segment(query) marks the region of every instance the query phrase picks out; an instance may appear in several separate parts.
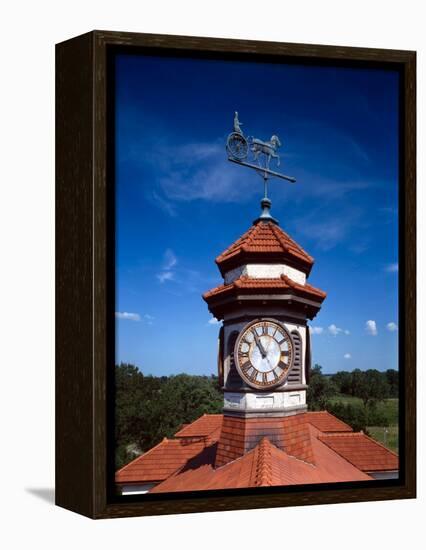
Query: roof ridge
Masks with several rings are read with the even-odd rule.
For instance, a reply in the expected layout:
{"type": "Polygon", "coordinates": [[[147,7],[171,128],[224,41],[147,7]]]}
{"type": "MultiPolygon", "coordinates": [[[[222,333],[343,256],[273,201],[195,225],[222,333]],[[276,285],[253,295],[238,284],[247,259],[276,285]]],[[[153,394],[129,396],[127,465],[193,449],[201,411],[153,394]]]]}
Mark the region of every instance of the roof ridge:
{"type": "Polygon", "coordinates": [[[280,278],[286,282],[289,286],[293,288],[297,288],[296,286],[296,282],[289,277],[284,273],[283,272],[280,276],[280,278]]]}
{"type": "MultiPolygon", "coordinates": [[[[311,255],[307,253],[305,249],[298,243],[285,231],[281,228],[275,225],[273,225],[273,230],[278,238],[279,238],[281,243],[284,235],[284,237],[289,240],[288,241],[305,255],[306,255],[309,260],[314,261],[314,259],[311,255]],[[278,232],[278,235],[275,233],[278,232]]],[[[289,247],[287,243],[285,243],[285,247],[287,251],[289,247]]]]}
{"type": "Polygon", "coordinates": [[[255,480],[255,485],[258,486],[272,485],[272,468],[271,459],[272,461],[271,446],[272,444],[265,435],[260,442],[257,447],[257,452],[255,457],[256,463],[255,480]]]}
{"type": "Polygon", "coordinates": [[[244,242],[250,235],[253,230],[253,226],[252,226],[247,230],[221,253],[216,257],[216,264],[219,260],[219,262],[225,257],[233,252],[235,252],[238,248],[242,248],[242,246],[244,242]]]}
{"type": "Polygon", "coordinates": [[[246,232],[247,238],[246,236],[245,242],[242,246],[242,249],[245,249],[245,245],[253,242],[253,238],[254,236],[257,232],[257,226],[251,226],[251,228],[246,232]]]}
{"type": "Polygon", "coordinates": [[[323,432],[322,430],[318,430],[324,435],[321,435],[321,437],[344,437],[351,436],[349,437],[357,436],[361,436],[365,435],[363,431],[357,432],[351,432],[347,431],[337,432],[323,432]]]}
{"type": "Polygon", "coordinates": [[[287,236],[286,237],[290,239],[290,238],[283,230],[278,228],[275,224],[271,224],[271,228],[274,235],[276,237],[283,248],[285,252],[288,252],[289,248],[287,244],[284,240],[283,237],[282,233],[283,233],[287,236]]]}

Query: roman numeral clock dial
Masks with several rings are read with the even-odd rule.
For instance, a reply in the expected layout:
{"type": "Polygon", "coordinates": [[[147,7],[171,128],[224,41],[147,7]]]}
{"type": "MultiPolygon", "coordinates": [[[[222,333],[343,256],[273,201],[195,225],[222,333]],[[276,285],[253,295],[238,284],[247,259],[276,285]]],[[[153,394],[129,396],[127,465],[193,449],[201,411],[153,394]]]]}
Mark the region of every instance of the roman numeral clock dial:
{"type": "Polygon", "coordinates": [[[241,332],[236,342],[234,351],[235,363],[240,375],[245,382],[253,388],[264,389],[283,384],[292,365],[293,355],[293,343],[289,333],[281,323],[271,320],[263,320],[249,323],[241,332]]]}

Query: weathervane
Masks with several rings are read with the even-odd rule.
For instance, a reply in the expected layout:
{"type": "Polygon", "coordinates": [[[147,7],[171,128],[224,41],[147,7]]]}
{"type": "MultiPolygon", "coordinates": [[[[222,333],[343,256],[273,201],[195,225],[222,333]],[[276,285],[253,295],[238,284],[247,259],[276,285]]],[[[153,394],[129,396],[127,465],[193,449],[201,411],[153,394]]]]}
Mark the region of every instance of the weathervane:
{"type": "Polygon", "coordinates": [[[234,119],[234,128],[227,138],[226,148],[228,155],[228,160],[237,164],[253,169],[263,178],[264,184],[264,196],[261,201],[262,211],[261,216],[255,221],[270,221],[278,223],[270,214],[271,202],[267,195],[267,187],[269,178],[274,177],[286,180],[292,183],[296,182],[295,178],[277,172],[270,169],[270,163],[272,159],[276,161],[278,167],[280,164],[280,157],[277,151],[281,145],[281,143],[277,135],[272,135],[269,141],[263,141],[257,138],[251,136],[245,137],[241,128],[243,124],[239,121],[238,112],[235,112],[234,119]]]}

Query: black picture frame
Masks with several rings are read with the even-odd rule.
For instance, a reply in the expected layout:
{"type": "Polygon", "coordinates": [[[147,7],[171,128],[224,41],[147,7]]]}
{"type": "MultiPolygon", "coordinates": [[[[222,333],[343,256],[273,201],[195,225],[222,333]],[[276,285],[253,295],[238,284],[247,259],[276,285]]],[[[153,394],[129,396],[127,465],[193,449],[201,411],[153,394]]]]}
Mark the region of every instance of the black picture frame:
{"type": "Polygon", "coordinates": [[[92,518],[104,518],[348,502],[411,498],[416,496],[416,146],[416,52],[404,51],[146,34],[94,31],[56,45],[56,504],[92,518]],[[110,138],[113,128],[111,82],[111,56],[117,51],[148,52],[185,56],[233,58],[255,60],[270,59],[309,64],[382,67],[387,66],[400,71],[400,159],[399,230],[400,364],[404,365],[400,375],[400,428],[400,476],[398,480],[271,488],[148,495],[120,498],[115,495],[113,488],[114,465],[111,456],[113,441],[113,375],[115,331],[114,316],[114,161],[110,138]]]}

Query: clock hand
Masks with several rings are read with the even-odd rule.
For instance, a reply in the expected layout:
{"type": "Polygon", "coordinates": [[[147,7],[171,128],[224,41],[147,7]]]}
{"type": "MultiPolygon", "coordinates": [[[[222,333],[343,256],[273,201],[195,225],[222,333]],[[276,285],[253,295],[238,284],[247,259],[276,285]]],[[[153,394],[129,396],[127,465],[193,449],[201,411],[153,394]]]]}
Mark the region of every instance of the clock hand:
{"type": "Polygon", "coordinates": [[[266,353],[264,348],[255,330],[251,332],[253,333],[253,334],[257,345],[261,353],[263,359],[264,358],[265,358],[267,354],[266,353]]]}

